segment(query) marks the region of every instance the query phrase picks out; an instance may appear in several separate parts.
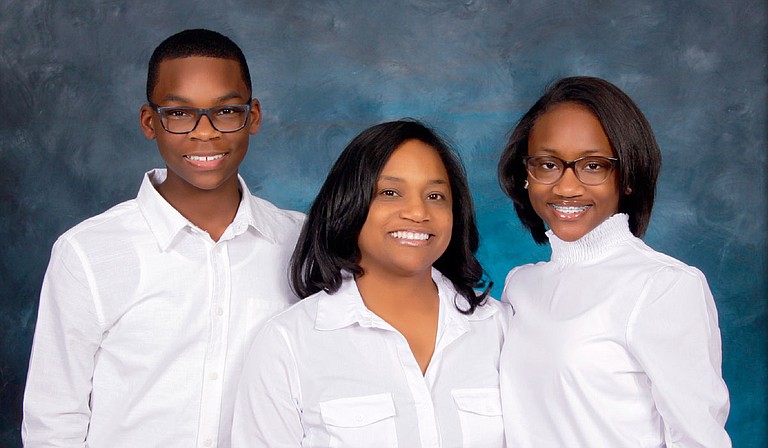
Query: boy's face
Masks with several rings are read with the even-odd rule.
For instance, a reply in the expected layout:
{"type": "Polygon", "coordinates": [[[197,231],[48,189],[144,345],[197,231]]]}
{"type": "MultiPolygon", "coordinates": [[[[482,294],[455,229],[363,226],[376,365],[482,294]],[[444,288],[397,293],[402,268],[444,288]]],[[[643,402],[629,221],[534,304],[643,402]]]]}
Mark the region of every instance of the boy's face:
{"type": "Polygon", "coordinates": [[[216,106],[236,104],[252,104],[245,126],[237,132],[223,133],[213,127],[208,117],[202,115],[194,131],[184,134],[175,134],[165,131],[158,115],[149,105],[143,105],[140,114],[140,123],[142,131],[147,138],[156,140],[160,153],[166,164],[169,174],[163,186],[187,191],[191,189],[213,191],[237,182],[238,167],[246,155],[250,135],[258,132],[261,116],[260,106],[257,100],[251,99],[237,61],[218,58],[195,56],[166,60],[159,64],[158,79],[150,100],[158,106],[182,106],[208,109],[216,106]]]}

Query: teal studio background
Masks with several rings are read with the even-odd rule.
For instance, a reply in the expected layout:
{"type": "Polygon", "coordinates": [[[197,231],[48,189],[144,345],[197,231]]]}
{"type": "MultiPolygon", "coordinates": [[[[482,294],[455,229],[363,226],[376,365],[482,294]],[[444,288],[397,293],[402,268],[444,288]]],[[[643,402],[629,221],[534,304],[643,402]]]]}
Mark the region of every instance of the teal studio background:
{"type": "Polygon", "coordinates": [[[370,1],[84,1],[2,0],[0,7],[0,319],[0,447],[18,447],[22,396],[41,282],[54,238],[76,223],[136,194],[144,171],[163,164],[153,144],[140,134],[137,115],[144,98],[147,61],[153,48],[168,35],[185,28],[208,27],[230,36],[242,47],[250,63],[255,93],[263,105],[263,128],[253,139],[241,172],[255,193],[283,207],[305,211],[342,147],[360,130],[383,121],[412,116],[427,121],[456,143],[468,168],[482,233],[481,259],[495,282],[494,295],[499,297],[506,272],[513,266],[548,258],[548,246],[536,246],[524,231],[495,179],[496,164],[509,130],[552,80],[565,75],[595,75],[616,83],[638,102],[653,126],[664,155],[657,202],[646,241],[655,248],[700,268],[707,276],[717,302],[723,339],[723,370],[733,403],[727,426],[736,447],[768,447],[766,420],[767,352],[766,291],[766,54],[768,6],[764,0],[720,1],[477,0],[451,1],[408,0],[370,1]]]}

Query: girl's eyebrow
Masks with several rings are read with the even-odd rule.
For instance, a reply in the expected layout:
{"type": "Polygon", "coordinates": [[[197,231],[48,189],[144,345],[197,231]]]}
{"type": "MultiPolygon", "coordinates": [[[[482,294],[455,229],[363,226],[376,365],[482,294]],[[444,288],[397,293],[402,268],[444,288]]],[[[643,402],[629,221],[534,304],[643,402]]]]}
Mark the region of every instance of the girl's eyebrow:
{"type": "MultiPolygon", "coordinates": [[[[384,175],[379,177],[378,181],[387,181],[403,183],[404,179],[394,176],[388,176],[384,175]]],[[[445,179],[433,179],[428,181],[429,185],[430,184],[449,185],[449,181],[445,179]]]]}
{"type": "MultiPolygon", "coordinates": [[[[601,152],[604,150],[598,149],[588,149],[580,151],[580,154],[592,154],[601,152]]],[[[558,152],[559,151],[555,149],[545,148],[534,148],[534,151],[540,151],[548,153],[553,153],[553,154],[558,152]]]]}

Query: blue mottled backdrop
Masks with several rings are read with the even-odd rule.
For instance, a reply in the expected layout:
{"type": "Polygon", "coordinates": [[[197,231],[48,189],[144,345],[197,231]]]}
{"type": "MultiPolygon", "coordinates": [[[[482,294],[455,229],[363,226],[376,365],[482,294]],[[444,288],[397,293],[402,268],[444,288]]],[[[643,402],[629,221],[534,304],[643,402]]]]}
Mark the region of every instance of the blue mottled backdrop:
{"type": "Polygon", "coordinates": [[[727,427],[737,447],[768,447],[766,428],[767,345],[766,230],[766,130],[768,6],[764,0],[696,1],[638,0],[634,2],[587,0],[341,1],[213,1],[1,0],[0,5],[0,212],[0,446],[18,447],[21,401],[36,314],[37,296],[52,244],[60,233],[80,221],[136,194],[143,171],[162,165],[154,145],[138,132],[138,111],[144,96],[146,63],[153,48],[168,35],[185,28],[204,27],[221,31],[239,43],[250,61],[255,93],[263,105],[264,121],[241,171],[255,192],[283,207],[306,210],[334,159],[350,138],[372,124],[408,116],[427,120],[457,144],[469,169],[482,231],[481,258],[498,286],[511,266],[547,258],[549,249],[532,244],[497,185],[495,169],[507,132],[553,78],[579,74],[604,77],[619,85],[639,103],[655,129],[664,157],[656,207],[646,242],[701,269],[708,277],[719,307],[724,356],[723,371],[731,392],[732,408],[727,427]]]}

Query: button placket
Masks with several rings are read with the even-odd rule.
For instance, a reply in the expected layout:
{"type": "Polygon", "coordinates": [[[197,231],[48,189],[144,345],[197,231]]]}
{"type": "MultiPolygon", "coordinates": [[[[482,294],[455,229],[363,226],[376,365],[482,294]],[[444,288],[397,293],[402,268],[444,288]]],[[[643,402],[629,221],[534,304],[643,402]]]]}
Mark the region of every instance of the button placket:
{"type": "Polygon", "coordinates": [[[423,447],[440,447],[440,437],[432,397],[426,381],[416,360],[404,336],[396,331],[397,339],[396,343],[398,355],[405,375],[407,384],[413,397],[417,413],[417,417],[419,424],[420,439],[423,447]]]}
{"type": "Polygon", "coordinates": [[[199,434],[205,438],[202,445],[206,447],[215,446],[218,434],[223,387],[222,374],[225,368],[228,335],[229,299],[231,288],[228,255],[226,241],[213,244],[209,251],[209,259],[210,275],[212,284],[209,309],[210,323],[210,331],[206,355],[204,373],[205,380],[202,389],[199,434]]]}

